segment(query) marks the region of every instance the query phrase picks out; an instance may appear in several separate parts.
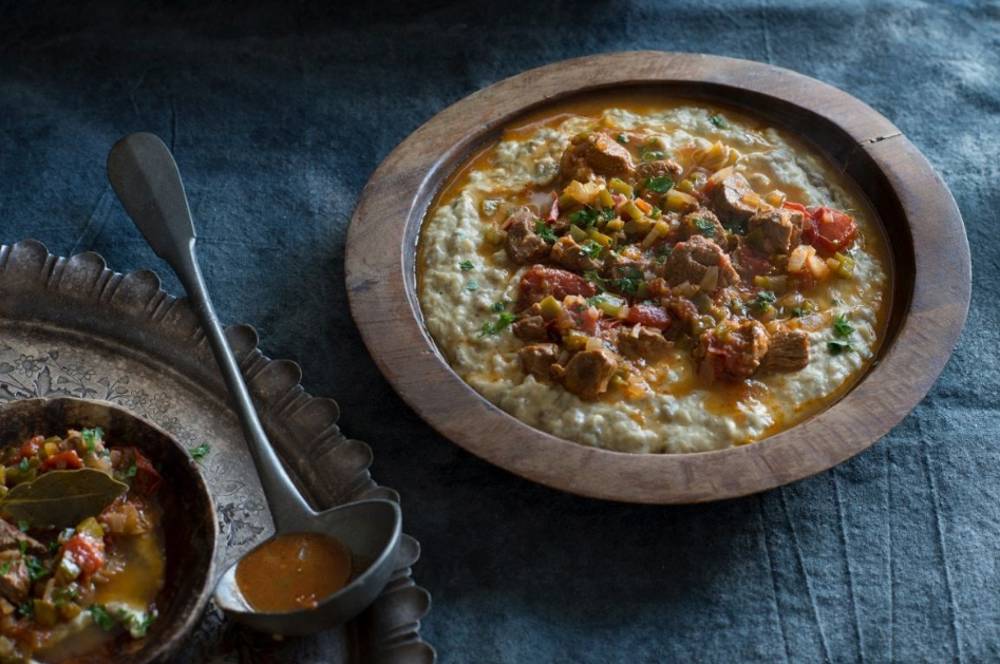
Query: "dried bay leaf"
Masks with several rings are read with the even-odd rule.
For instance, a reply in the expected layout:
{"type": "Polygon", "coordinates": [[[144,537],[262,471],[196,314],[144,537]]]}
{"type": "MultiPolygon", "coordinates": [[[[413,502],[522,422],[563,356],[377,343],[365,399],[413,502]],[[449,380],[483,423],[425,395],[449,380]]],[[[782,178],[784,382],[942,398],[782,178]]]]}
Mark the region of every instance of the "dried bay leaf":
{"type": "Polygon", "coordinates": [[[72,470],[55,470],[43,474],[34,480],[14,486],[0,501],[0,513],[13,519],[26,521],[33,527],[65,528],[74,526],[87,517],[96,516],[113,501],[128,490],[128,485],[99,470],[84,468],[72,470]]]}

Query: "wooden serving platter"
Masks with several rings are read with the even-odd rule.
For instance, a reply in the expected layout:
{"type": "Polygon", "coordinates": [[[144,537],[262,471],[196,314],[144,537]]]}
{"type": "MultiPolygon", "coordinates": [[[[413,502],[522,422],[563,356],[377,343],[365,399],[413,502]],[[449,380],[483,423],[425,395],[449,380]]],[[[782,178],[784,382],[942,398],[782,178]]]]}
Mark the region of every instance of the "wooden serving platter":
{"type": "Polygon", "coordinates": [[[440,433],[476,455],[528,479],[582,495],[643,503],[684,503],[717,500],[762,491],[824,471],[869,447],[900,421],[923,398],[946,363],[964,323],[970,298],[971,266],[963,222],[950,192],[924,157],[889,120],[847,93],[808,77],[766,64],[708,55],[649,52],[629,52],[581,58],[534,69],[475,93],[439,113],[400,144],[377,169],[363,192],[349,228],[346,265],[347,285],[353,316],[376,363],[401,396],[440,433]],[[416,290],[415,253],[420,227],[431,200],[455,169],[478,150],[496,141],[504,128],[526,114],[553,102],[616,89],[624,91],[640,89],[732,107],[794,134],[818,150],[858,185],[878,215],[889,242],[893,275],[892,307],[885,336],[875,363],[853,389],[827,409],[785,431],[754,444],[705,453],[668,455],[638,455],[613,452],[576,444],[529,427],[482,398],[450,369],[423,325],[416,290]]]}

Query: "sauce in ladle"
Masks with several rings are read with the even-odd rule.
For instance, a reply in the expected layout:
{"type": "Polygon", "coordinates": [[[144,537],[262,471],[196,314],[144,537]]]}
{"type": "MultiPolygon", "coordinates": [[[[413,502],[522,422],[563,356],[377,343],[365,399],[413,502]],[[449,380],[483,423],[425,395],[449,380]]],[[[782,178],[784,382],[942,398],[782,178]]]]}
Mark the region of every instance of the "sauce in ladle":
{"type": "Polygon", "coordinates": [[[317,533],[282,534],[266,542],[245,556],[239,563],[236,570],[236,581],[242,595],[254,610],[266,612],[284,612],[312,608],[320,601],[344,587],[347,583],[352,572],[350,551],[339,540],[317,533]]]}

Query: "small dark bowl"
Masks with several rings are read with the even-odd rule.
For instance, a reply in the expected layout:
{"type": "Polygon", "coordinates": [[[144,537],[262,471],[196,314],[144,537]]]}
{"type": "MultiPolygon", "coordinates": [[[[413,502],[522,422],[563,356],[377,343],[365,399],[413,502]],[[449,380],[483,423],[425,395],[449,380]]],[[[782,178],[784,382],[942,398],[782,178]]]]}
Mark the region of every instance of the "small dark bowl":
{"type": "MultiPolygon", "coordinates": [[[[157,496],[163,508],[163,523],[166,554],[165,585],[155,601],[160,614],[144,640],[123,643],[115,661],[121,664],[146,664],[163,660],[180,645],[202,615],[213,589],[215,549],[218,535],[216,514],[210,494],[197,466],[179,443],[157,426],[110,403],[69,398],[17,400],[0,407],[0,446],[17,443],[33,435],[63,435],[68,428],[101,427],[112,445],[132,445],[138,447],[153,463],[165,480],[157,496]]],[[[84,656],[76,661],[88,661],[84,656]]]]}

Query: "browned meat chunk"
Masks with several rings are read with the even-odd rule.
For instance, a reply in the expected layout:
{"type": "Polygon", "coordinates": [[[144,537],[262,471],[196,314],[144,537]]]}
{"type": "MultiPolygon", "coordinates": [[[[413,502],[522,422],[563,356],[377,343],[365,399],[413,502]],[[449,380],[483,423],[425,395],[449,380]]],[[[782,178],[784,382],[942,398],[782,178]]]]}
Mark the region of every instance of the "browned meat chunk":
{"type": "Polygon", "coordinates": [[[749,221],[747,240],[756,248],[768,255],[777,254],[788,254],[792,248],[798,245],[802,227],[802,213],[782,208],[771,208],[756,213],[749,221]]]}
{"type": "Polygon", "coordinates": [[[641,189],[645,188],[647,179],[666,176],[675,182],[682,174],[684,169],[673,160],[660,160],[645,162],[641,163],[635,167],[636,175],[636,179],[641,189]]]}
{"type": "Polygon", "coordinates": [[[757,203],[753,200],[756,196],[747,180],[742,174],[733,172],[719,182],[708,192],[711,206],[718,217],[724,224],[735,226],[744,226],[757,211],[757,203]]]}
{"type": "MultiPolygon", "coordinates": [[[[580,272],[598,269],[603,263],[590,255],[570,236],[566,235],[562,237],[551,247],[550,260],[559,265],[573,271],[580,272]]],[[[600,245],[594,245],[599,249],[600,245]]]]}
{"type": "Polygon", "coordinates": [[[649,265],[646,261],[628,257],[612,252],[605,252],[605,258],[602,273],[606,278],[614,280],[626,278],[632,278],[636,279],[641,278],[649,265]]]}
{"type": "Polygon", "coordinates": [[[0,556],[0,595],[16,605],[20,604],[27,599],[31,588],[31,582],[28,569],[23,556],[19,553],[5,552],[6,555],[0,556]]]}
{"type": "Polygon", "coordinates": [[[733,265],[742,278],[747,281],[752,281],[754,276],[768,274],[772,268],[769,258],[750,247],[745,238],[736,236],[736,248],[731,255],[733,265]]]}
{"type": "Polygon", "coordinates": [[[607,391],[608,384],[617,367],[617,361],[614,355],[605,349],[598,349],[578,352],[570,359],[565,368],[558,372],[566,389],[584,399],[595,399],[601,394],[607,391]]]}
{"type": "Polygon", "coordinates": [[[717,268],[716,287],[726,287],[739,282],[739,276],[733,267],[728,255],[712,240],[696,235],[685,241],[675,245],[663,267],[663,276],[672,287],[685,282],[700,284],[711,268],[717,268]]]}
{"type": "Polygon", "coordinates": [[[522,276],[519,285],[519,294],[516,307],[518,311],[523,310],[551,295],[557,300],[561,301],[568,295],[578,295],[586,298],[596,294],[596,287],[581,276],[565,270],[538,265],[534,265],[526,270],[522,276]]]}
{"type": "Polygon", "coordinates": [[[721,329],[714,328],[702,334],[694,356],[700,361],[702,374],[716,379],[733,380],[743,380],[749,378],[757,370],[768,351],[769,341],[767,333],[763,325],[756,320],[748,319],[738,323],[732,322],[721,329]]]}
{"type": "Polygon", "coordinates": [[[550,369],[558,357],[560,348],[554,343],[540,343],[525,346],[518,351],[519,358],[524,372],[533,376],[538,380],[547,381],[551,379],[550,369]]]}
{"type": "Polygon", "coordinates": [[[770,338],[768,351],[761,364],[761,371],[784,372],[792,372],[802,370],[808,365],[810,358],[810,346],[808,334],[801,330],[795,330],[781,329],[773,334],[770,338]]]}
{"type": "Polygon", "coordinates": [[[687,329],[690,329],[699,316],[699,312],[696,306],[689,299],[679,296],[671,295],[666,297],[661,301],[666,310],[687,329]]]}
{"type": "Polygon", "coordinates": [[[561,175],[564,181],[577,180],[585,182],[595,175],[608,177],[631,178],[634,174],[634,167],[630,153],[606,133],[585,133],[574,137],[562,156],[560,166],[561,175]]]}
{"type": "Polygon", "coordinates": [[[718,243],[724,242],[727,233],[716,215],[706,208],[701,208],[693,212],[686,214],[682,219],[682,228],[687,237],[699,235],[712,239],[718,243]]]}
{"type": "Polygon", "coordinates": [[[536,262],[545,258],[550,250],[549,244],[535,232],[535,225],[538,220],[530,210],[522,207],[515,211],[504,224],[507,232],[505,243],[506,252],[512,261],[519,264],[536,262]]]}
{"type": "Polygon", "coordinates": [[[5,520],[0,519],[0,551],[15,549],[19,550],[23,546],[26,552],[37,554],[45,554],[47,550],[45,546],[5,520]]]}
{"type": "Polygon", "coordinates": [[[630,328],[622,330],[618,337],[618,348],[626,357],[654,362],[664,359],[672,347],[672,343],[665,339],[659,330],[641,325],[636,325],[630,328]]]}
{"type": "Polygon", "coordinates": [[[532,316],[523,317],[512,325],[513,334],[524,341],[546,341],[548,337],[545,319],[539,315],[530,315],[532,316]]]}

